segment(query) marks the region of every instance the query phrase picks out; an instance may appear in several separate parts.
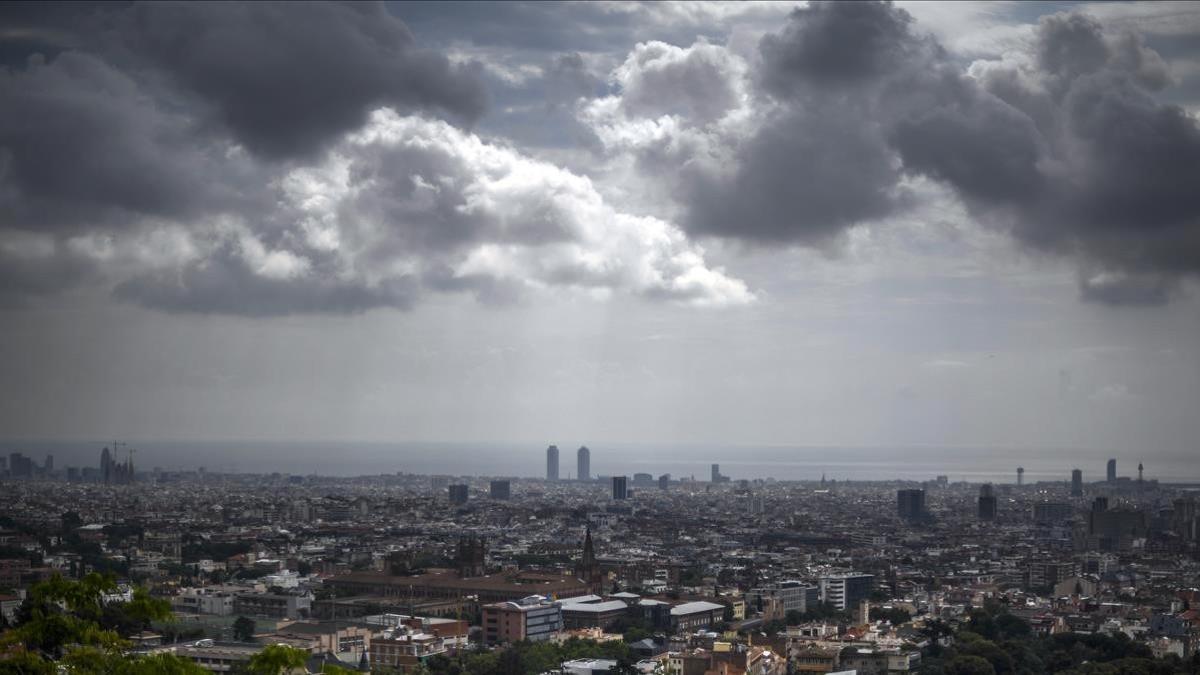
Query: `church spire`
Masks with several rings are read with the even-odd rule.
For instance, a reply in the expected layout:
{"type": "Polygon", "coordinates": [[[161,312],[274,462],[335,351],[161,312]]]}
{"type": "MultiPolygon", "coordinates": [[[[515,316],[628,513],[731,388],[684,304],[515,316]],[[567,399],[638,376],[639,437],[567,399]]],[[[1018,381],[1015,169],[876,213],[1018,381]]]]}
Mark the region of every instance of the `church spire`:
{"type": "Polygon", "coordinates": [[[600,575],[600,570],[596,558],[594,545],[590,530],[590,522],[586,528],[582,554],[579,562],[577,566],[577,576],[589,584],[598,583],[600,575]]]}
{"type": "Polygon", "coordinates": [[[583,551],[584,564],[593,563],[595,562],[594,544],[590,532],[590,523],[585,530],[585,537],[583,551]]]}

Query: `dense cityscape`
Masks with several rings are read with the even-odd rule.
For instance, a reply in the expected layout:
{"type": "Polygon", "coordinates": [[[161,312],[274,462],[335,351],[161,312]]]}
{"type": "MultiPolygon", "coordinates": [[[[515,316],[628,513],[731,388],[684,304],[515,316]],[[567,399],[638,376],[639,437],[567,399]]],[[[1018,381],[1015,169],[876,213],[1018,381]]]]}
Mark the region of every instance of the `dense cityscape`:
{"type": "Polygon", "coordinates": [[[139,656],[175,655],[211,672],[240,672],[269,647],[283,645],[303,653],[309,672],[559,672],[576,675],[619,669],[662,675],[825,673],[1104,672],[1101,661],[1113,661],[1113,672],[1195,672],[1200,623],[1200,514],[1195,486],[1121,474],[1112,458],[1101,480],[1085,480],[1083,468],[1065,473],[1063,480],[1026,483],[1018,466],[1009,484],[951,482],[941,475],[924,482],[783,481],[725,476],[715,463],[706,481],[645,474],[598,476],[591,474],[591,449],[580,447],[568,480],[556,445],[547,448],[545,478],[391,474],[350,478],[140,470],[129,453],[102,448],[97,466],[57,468],[49,455],[38,462],[17,452],[5,459],[0,504],[0,599],[5,625],[19,631],[43,583],[108,575],[102,615],[139,656]],[[169,607],[171,618],[140,620],[108,608],[130,605],[139,593],[169,607]]]}
{"type": "Polygon", "coordinates": [[[784,0],[188,0],[0,0],[0,675],[1200,675],[1200,0],[784,0]]]}

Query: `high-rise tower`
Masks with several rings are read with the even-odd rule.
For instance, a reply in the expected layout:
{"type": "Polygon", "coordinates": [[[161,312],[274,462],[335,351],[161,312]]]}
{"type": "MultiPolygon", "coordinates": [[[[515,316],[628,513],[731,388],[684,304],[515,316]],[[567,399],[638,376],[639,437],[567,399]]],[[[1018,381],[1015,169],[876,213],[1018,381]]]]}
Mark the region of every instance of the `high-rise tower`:
{"type": "Polygon", "coordinates": [[[628,498],[627,480],[627,476],[612,476],[612,498],[615,500],[624,500],[628,498]]]}
{"type": "Polygon", "coordinates": [[[926,495],[924,489],[901,489],[897,491],[898,514],[901,518],[911,521],[920,520],[924,518],[926,514],[925,507],[925,499],[926,495]]]}
{"type": "Polygon", "coordinates": [[[577,479],[580,481],[588,481],[591,479],[590,468],[590,450],[585,446],[581,446],[577,452],[577,479]]]}
{"type": "Polygon", "coordinates": [[[556,445],[550,445],[546,451],[546,480],[551,481],[559,481],[559,450],[556,445]]]}
{"type": "Polygon", "coordinates": [[[506,500],[511,498],[511,483],[507,480],[492,480],[490,483],[490,498],[498,500],[506,500]]]}
{"type": "Polygon", "coordinates": [[[1116,459],[1113,458],[1108,460],[1106,468],[1106,480],[1111,483],[1116,482],[1117,478],[1116,459]]]}
{"type": "Polygon", "coordinates": [[[1025,471],[1023,467],[1017,467],[1017,485],[1022,487],[1023,483],[1023,476],[1025,471]]]}
{"type": "Polygon", "coordinates": [[[1083,493],[1082,471],[1079,469],[1074,469],[1072,472],[1071,487],[1071,493],[1073,497],[1081,497],[1083,493]]]}
{"type": "Polygon", "coordinates": [[[978,501],[978,519],[986,521],[992,521],[996,519],[997,509],[997,499],[994,494],[994,489],[992,484],[988,483],[981,486],[978,501]]]}
{"type": "Polygon", "coordinates": [[[102,482],[105,484],[109,484],[112,480],[112,474],[113,462],[109,447],[104,447],[101,454],[100,463],[100,471],[102,482]]]}

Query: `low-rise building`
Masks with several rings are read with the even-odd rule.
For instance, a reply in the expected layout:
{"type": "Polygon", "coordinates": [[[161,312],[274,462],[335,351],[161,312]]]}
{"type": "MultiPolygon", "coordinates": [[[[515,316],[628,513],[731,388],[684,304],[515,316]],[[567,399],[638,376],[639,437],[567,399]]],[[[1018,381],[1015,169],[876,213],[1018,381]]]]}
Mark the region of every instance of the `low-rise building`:
{"type": "Polygon", "coordinates": [[[568,629],[585,628],[608,628],[621,619],[625,618],[629,613],[629,607],[623,600],[611,600],[600,602],[574,603],[568,602],[562,603],[563,626],[568,629]]]}
{"type": "Polygon", "coordinates": [[[720,604],[704,601],[695,601],[673,606],[670,611],[672,624],[672,629],[678,632],[687,632],[709,627],[721,621],[726,607],[720,604]]]}
{"type": "Polygon", "coordinates": [[[176,654],[213,673],[241,672],[252,657],[263,649],[262,645],[239,643],[217,643],[211,640],[203,640],[195,644],[175,649],[176,654]]]}
{"type": "Polygon", "coordinates": [[[259,641],[270,643],[282,643],[317,654],[327,652],[358,655],[371,650],[371,641],[372,629],[368,626],[347,622],[329,621],[331,622],[295,622],[279,628],[271,633],[258,636],[259,641]]]}
{"type": "Polygon", "coordinates": [[[523,640],[538,641],[548,640],[563,629],[562,606],[542,596],[529,596],[520,600],[489,604],[482,607],[483,633],[484,643],[490,645],[510,643],[523,640]]]}
{"type": "Polygon", "coordinates": [[[295,620],[308,617],[311,609],[311,597],[304,595],[297,595],[262,593],[239,593],[234,596],[234,613],[239,615],[289,619],[295,620]]]}

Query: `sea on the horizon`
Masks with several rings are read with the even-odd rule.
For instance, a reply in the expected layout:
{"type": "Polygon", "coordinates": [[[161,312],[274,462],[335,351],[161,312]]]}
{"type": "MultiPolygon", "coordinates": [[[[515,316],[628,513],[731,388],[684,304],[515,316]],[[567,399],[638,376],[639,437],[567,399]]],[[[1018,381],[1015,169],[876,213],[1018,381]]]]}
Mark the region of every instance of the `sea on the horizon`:
{"type": "MultiPolygon", "coordinates": [[[[594,475],[664,474],[708,480],[712,463],[720,464],[721,473],[734,479],[820,480],[822,476],[837,480],[929,480],[944,474],[952,481],[1015,483],[1017,466],[1025,467],[1025,482],[1069,480],[1072,468],[1082,469],[1085,482],[1103,480],[1107,458],[1117,457],[1118,475],[1136,477],[1138,462],[1146,464],[1146,478],[1169,482],[1200,483],[1200,465],[1192,454],[1147,454],[1079,449],[922,446],[888,447],[834,447],[673,444],[585,443],[591,450],[591,470],[594,475]]],[[[131,441],[138,470],[187,470],[204,467],[211,472],[313,474],[344,476],[396,473],[530,477],[544,477],[546,444],[439,442],[265,441],[131,441]]],[[[101,449],[110,443],[105,441],[0,440],[1,453],[22,452],[40,464],[48,453],[54,456],[55,467],[98,466],[101,449]]],[[[578,443],[559,443],[561,478],[573,477],[578,443]]]]}

